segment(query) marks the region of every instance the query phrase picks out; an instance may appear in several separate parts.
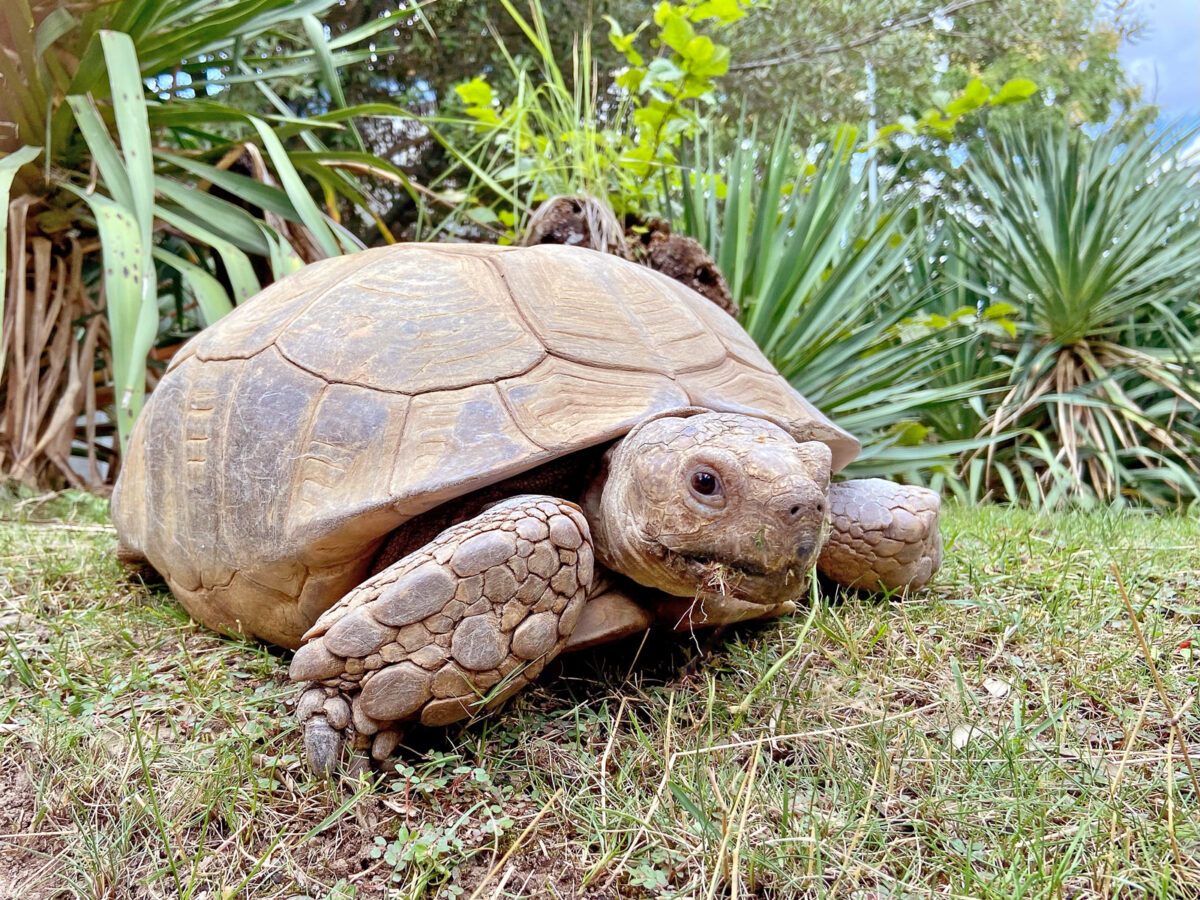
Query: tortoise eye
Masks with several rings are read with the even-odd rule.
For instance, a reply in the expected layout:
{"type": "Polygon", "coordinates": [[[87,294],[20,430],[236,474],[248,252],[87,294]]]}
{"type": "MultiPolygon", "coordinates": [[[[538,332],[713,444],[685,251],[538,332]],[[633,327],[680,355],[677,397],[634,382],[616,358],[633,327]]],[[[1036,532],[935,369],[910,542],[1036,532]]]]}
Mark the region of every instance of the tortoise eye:
{"type": "Polygon", "coordinates": [[[691,480],[692,489],[698,494],[705,496],[710,496],[716,493],[719,488],[719,482],[717,478],[713,473],[705,471],[701,471],[693,474],[691,480]]]}

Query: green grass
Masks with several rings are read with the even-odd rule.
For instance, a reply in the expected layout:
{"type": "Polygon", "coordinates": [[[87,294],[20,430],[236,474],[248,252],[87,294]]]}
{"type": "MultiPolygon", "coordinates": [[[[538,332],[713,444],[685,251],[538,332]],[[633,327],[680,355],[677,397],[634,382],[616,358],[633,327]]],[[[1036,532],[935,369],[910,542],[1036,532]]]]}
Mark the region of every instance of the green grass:
{"type": "Polygon", "coordinates": [[[192,624],[166,593],[123,580],[101,502],[76,496],[4,500],[0,525],[0,775],[0,898],[59,898],[522,897],[1171,897],[1200,896],[1200,790],[1180,755],[1180,735],[1200,767],[1200,719],[1194,703],[1200,667],[1184,641],[1200,642],[1200,522],[1193,518],[1103,514],[1041,516],[997,507],[947,511],[948,563],[932,590],[907,600],[825,599],[812,616],[728,631],[695,666],[696,645],[686,637],[636,640],[565,659],[494,718],[443,732],[414,733],[396,768],[372,782],[328,784],[305,777],[283,658],[266,649],[217,637],[192,624]],[[1114,573],[1119,572],[1150,654],[1144,654],[1114,573]]]}

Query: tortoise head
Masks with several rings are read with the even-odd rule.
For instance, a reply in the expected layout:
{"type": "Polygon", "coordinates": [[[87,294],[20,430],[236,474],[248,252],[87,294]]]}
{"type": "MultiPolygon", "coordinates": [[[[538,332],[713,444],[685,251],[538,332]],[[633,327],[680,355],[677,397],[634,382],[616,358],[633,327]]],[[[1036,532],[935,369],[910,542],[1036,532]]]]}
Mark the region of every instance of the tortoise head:
{"type": "MultiPolygon", "coordinates": [[[[817,441],[798,442],[779,426],[762,419],[740,414],[704,412],[664,416],[642,423],[606,454],[606,470],[587,498],[598,558],[610,568],[644,585],[683,598],[721,597],[756,607],[774,608],[794,600],[806,589],[809,571],[821,551],[828,529],[826,494],[831,471],[831,450],[817,441]]],[[[740,619],[769,613],[764,609],[735,616],[740,619]]]]}

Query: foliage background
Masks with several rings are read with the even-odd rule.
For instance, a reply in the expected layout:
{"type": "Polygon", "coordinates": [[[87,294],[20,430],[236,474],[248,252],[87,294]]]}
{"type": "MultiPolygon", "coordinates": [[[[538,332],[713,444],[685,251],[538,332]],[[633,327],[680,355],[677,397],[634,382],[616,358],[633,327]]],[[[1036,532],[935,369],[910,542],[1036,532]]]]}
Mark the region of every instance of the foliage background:
{"type": "Polygon", "coordinates": [[[664,2],[549,0],[535,5],[238,0],[202,5],[123,0],[74,13],[37,0],[13,0],[1,21],[0,76],[11,89],[0,93],[0,173],[13,181],[4,336],[0,466],[21,481],[110,483],[121,440],[171,350],[198,328],[303,261],[401,238],[512,240],[540,198],[575,191],[602,195],[621,212],[664,215],[706,245],[726,271],[748,328],[791,382],[866,438],[860,472],[926,481],[967,495],[1047,503],[1125,500],[1172,504],[1196,499],[1196,312],[1195,171],[1164,163],[1183,146],[1145,138],[1151,117],[1121,69],[1116,50],[1142,26],[1127,3],[950,1],[664,2]],[[1053,235],[1038,210],[1058,202],[1013,166],[1004,135],[1077,133],[1087,123],[1121,137],[1096,145],[1131,172],[1095,184],[1053,235]],[[1177,273],[1170,288],[1119,271],[1105,282],[1076,285],[1092,299],[1070,308],[1087,327],[1067,340],[1044,329],[1045,286],[1014,278],[1010,262],[1039,239],[1058,274],[1079,271],[1079,252],[1100,253],[1085,220],[1091,209],[1110,210],[1112,254],[1139,253],[1139,273],[1165,266],[1177,273]],[[1141,225],[1122,214],[1130,205],[1157,210],[1161,238],[1128,239],[1141,225]],[[1071,380],[1048,389],[1044,371],[1065,372],[1063,359],[1079,360],[1071,380]],[[1081,345],[1110,354],[1090,370],[1081,345]],[[1141,149],[1116,154],[1125,139],[1141,149]]]}

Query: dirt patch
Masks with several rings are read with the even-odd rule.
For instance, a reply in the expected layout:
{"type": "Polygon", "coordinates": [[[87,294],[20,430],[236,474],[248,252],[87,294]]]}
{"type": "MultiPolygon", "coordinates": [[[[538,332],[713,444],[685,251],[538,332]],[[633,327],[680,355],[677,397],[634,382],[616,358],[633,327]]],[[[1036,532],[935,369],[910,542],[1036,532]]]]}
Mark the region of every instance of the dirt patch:
{"type": "Polygon", "coordinates": [[[38,822],[36,790],[26,771],[18,766],[0,767],[0,900],[40,900],[54,896],[54,891],[49,889],[30,889],[28,885],[40,881],[45,883],[46,877],[53,869],[55,856],[68,834],[60,827],[45,820],[38,822]]]}

